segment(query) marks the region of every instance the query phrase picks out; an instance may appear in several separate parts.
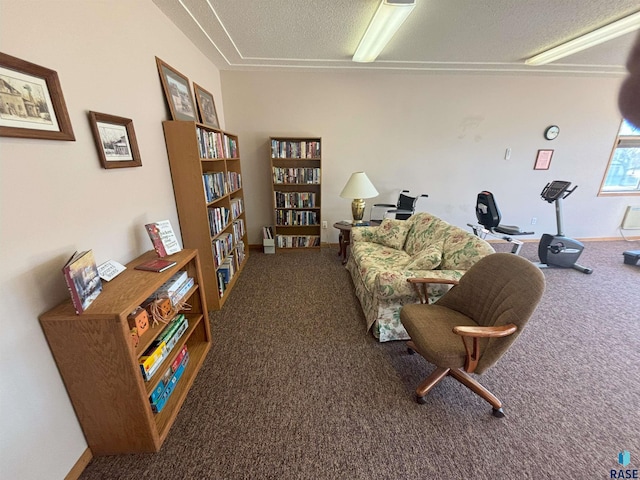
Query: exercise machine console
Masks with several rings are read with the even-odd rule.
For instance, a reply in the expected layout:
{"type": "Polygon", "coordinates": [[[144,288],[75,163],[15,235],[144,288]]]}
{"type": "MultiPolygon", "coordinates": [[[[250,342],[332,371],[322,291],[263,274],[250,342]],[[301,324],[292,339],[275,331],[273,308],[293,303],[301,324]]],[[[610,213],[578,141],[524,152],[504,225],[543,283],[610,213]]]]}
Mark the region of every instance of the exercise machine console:
{"type": "Polygon", "coordinates": [[[555,203],[557,230],[557,234],[543,234],[538,245],[538,255],[541,263],[541,267],[549,266],[553,267],[572,268],[587,274],[591,274],[593,269],[581,265],[577,263],[578,259],[584,250],[584,245],[577,240],[564,236],[562,221],[562,201],[577,189],[577,185],[570,189],[571,182],[556,180],[546,185],[541,192],[541,198],[549,203],[555,203]]]}

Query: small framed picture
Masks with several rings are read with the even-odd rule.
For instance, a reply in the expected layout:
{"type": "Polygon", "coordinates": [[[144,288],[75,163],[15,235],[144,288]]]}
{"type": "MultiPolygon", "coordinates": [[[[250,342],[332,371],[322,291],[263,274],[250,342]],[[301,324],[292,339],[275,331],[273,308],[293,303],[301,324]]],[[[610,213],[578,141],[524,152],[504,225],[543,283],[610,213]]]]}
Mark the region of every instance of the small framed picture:
{"type": "Polygon", "coordinates": [[[90,111],[89,116],[92,130],[101,163],[104,169],[142,166],[141,159],[138,147],[132,120],[126,118],[90,111]]]}
{"type": "Polygon", "coordinates": [[[49,69],[0,52],[0,136],[12,137],[75,141],[75,138],[57,73],[49,69]]]}
{"type": "Polygon", "coordinates": [[[178,120],[197,121],[197,116],[194,102],[188,78],[177,71],[156,56],[156,61],[166,99],[170,109],[171,115],[173,120],[178,120]]]}
{"type": "Polygon", "coordinates": [[[538,150],[534,166],[534,170],[548,170],[550,166],[551,161],[554,150],[538,150]]]}
{"type": "Polygon", "coordinates": [[[201,123],[214,128],[219,128],[219,124],[216,110],[213,95],[198,85],[194,81],[193,85],[201,123]]]}

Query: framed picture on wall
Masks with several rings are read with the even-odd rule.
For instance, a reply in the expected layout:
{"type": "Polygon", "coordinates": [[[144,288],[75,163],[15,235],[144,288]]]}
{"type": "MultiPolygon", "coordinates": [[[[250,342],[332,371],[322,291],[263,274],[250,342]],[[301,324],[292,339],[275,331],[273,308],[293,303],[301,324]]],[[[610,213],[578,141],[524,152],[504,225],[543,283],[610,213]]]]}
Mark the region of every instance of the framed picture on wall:
{"type": "Polygon", "coordinates": [[[58,77],[55,71],[0,52],[0,136],[57,140],[76,141],[58,77]]]}
{"type": "Polygon", "coordinates": [[[550,164],[554,150],[538,150],[534,166],[534,170],[549,170],[550,164]]]}
{"type": "Polygon", "coordinates": [[[104,169],[114,168],[135,167],[142,165],[132,120],[126,118],[90,111],[89,116],[91,127],[101,163],[104,169]]]}
{"type": "Polygon", "coordinates": [[[195,106],[188,78],[177,71],[156,56],[156,61],[166,99],[170,109],[171,115],[173,120],[178,120],[197,121],[195,106]]]}
{"type": "Polygon", "coordinates": [[[215,106],[213,95],[198,85],[194,81],[193,85],[201,123],[214,128],[219,128],[219,123],[215,106]]]}

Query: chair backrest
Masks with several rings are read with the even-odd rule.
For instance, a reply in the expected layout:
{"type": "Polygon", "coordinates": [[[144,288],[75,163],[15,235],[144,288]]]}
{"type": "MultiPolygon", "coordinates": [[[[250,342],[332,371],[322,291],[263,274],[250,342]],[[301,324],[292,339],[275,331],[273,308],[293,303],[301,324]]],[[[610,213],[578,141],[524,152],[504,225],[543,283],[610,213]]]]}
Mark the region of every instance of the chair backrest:
{"type": "Polygon", "coordinates": [[[413,197],[400,193],[397,204],[397,209],[405,211],[412,213],[396,213],[395,218],[401,220],[406,220],[412,215],[415,210],[415,206],[417,201],[417,197],[413,197]]]}
{"type": "Polygon", "coordinates": [[[487,191],[482,191],[477,195],[476,210],[476,215],[479,223],[490,230],[498,226],[501,220],[501,214],[498,208],[492,193],[487,191]]]}
{"type": "Polygon", "coordinates": [[[435,303],[459,312],[474,320],[479,326],[500,326],[513,323],[519,328],[514,334],[501,338],[481,339],[482,354],[475,372],[480,374],[497,362],[519,335],[534,311],[544,292],[545,279],[539,268],[524,258],[510,253],[494,253],[483,258],[471,267],[462,277],[459,284],[450,290],[435,303]]]}

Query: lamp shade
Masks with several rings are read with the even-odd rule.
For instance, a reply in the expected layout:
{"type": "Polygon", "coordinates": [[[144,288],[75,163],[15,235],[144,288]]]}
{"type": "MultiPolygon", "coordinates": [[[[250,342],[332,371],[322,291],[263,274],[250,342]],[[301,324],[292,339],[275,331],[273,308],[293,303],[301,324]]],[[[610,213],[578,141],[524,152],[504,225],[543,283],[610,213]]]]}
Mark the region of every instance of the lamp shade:
{"type": "Polygon", "coordinates": [[[341,192],[340,196],[344,198],[357,199],[371,198],[377,196],[379,193],[364,172],[354,172],[341,192]]]}

